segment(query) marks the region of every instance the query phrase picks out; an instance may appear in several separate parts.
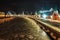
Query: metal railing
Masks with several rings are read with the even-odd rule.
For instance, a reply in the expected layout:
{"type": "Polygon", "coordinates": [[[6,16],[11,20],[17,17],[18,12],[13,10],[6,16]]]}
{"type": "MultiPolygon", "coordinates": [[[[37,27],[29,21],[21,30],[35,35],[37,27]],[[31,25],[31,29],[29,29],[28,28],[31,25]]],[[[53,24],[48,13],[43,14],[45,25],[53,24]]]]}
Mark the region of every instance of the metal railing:
{"type": "Polygon", "coordinates": [[[39,20],[32,18],[30,18],[36,21],[40,26],[40,28],[44,30],[47,34],[49,34],[50,37],[54,40],[60,40],[60,29],[56,27],[50,25],[39,20]]]}

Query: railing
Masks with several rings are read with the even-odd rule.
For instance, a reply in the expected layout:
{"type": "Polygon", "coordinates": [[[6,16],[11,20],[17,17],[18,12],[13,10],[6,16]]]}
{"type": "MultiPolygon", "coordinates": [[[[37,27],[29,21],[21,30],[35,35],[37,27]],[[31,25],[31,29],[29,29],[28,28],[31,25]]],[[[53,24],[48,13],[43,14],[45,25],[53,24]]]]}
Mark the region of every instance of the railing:
{"type": "Polygon", "coordinates": [[[32,18],[34,20],[38,23],[39,23],[40,27],[48,34],[49,34],[50,37],[54,40],[60,40],[60,29],[56,27],[50,25],[39,20],[32,18]]]}
{"type": "Polygon", "coordinates": [[[50,25],[40,21],[36,21],[40,23],[39,24],[43,25],[40,27],[47,33],[55,40],[60,40],[60,29],[56,27],[50,25]]]}

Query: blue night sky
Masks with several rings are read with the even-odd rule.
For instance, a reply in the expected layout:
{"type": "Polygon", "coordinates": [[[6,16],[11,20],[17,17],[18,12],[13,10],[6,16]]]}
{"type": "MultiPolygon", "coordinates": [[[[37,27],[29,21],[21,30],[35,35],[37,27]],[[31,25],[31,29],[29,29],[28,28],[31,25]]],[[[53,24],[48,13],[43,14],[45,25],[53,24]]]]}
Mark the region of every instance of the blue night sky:
{"type": "Polygon", "coordinates": [[[32,11],[41,10],[42,8],[47,10],[51,8],[55,8],[54,9],[56,8],[59,9],[60,7],[60,0],[0,0],[0,11],[12,10],[19,11],[24,11],[22,10],[28,11],[32,11]]]}

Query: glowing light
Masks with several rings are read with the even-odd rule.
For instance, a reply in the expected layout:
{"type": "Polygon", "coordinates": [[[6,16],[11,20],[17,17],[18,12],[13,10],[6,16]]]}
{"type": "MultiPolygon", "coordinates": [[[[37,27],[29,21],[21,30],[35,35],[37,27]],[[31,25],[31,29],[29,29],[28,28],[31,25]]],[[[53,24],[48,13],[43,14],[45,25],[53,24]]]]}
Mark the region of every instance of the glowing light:
{"type": "Polygon", "coordinates": [[[60,15],[59,16],[60,18],[60,15]]]}
{"type": "Polygon", "coordinates": [[[53,17],[51,16],[50,16],[51,18],[53,17]]]}
{"type": "Polygon", "coordinates": [[[42,15],[44,19],[45,18],[48,16],[44,14],[42,15]]]}

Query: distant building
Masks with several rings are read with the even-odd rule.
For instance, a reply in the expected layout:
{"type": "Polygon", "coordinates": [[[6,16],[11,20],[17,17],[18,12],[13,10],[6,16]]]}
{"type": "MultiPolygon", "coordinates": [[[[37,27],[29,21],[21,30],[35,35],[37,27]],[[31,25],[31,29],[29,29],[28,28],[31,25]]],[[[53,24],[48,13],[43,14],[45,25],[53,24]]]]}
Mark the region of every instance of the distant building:
{"type": "Polygon", "coordinates": [[[0,15],[5,15],[5,12],[0,12],[0,15]]]}
{"type": "Polygon", "coordinates": [[[0,12],[0,17],[5,17],[5,12],[0,12]]]}
{"type": "Polygon", "coordinates": [[[55,20],[59,20],[59,16],[58,11],[54,11],[52,15],[54,21],[55,20]]]}
{"type": "Polygon", "coordinates": [[[54,11],[53,14],[47,17],[49,19],[56,20],[60,20],[60,14],[59,16],[58,11],[54,11]]]}

